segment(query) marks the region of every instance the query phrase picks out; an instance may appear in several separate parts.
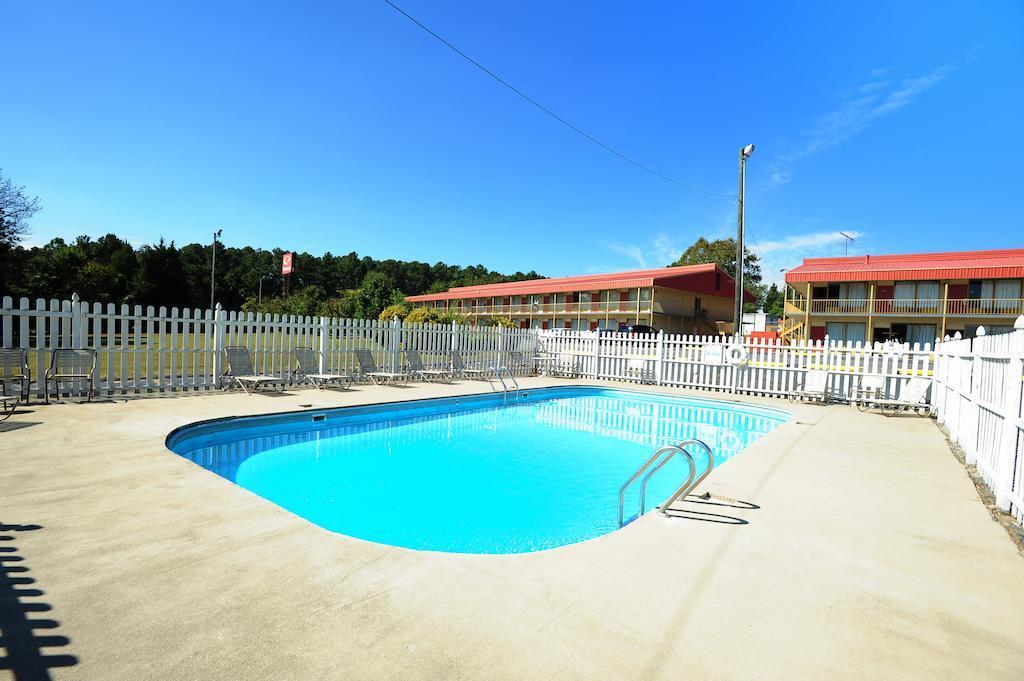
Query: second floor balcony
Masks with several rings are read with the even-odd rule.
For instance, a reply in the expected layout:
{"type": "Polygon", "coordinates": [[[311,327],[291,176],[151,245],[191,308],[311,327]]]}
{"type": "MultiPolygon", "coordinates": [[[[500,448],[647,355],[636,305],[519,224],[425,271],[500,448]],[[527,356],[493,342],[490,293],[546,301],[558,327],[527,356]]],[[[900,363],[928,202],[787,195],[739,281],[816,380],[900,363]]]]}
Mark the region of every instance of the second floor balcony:
{"type": "MultiPolygon", "coordinates": [[[[818,299],[810,301],[810,313],[815,314],[843,316],[844,315],[909,316],[962,316],[973,317],[1006,316],[1015,317],[1024,313],[1024,299],[1010,298],[960,298],[947,300],[937,299],[879,299],[872,301],[868,299],[818,299]]],[[[807,312],[807,300],[787,300],[787,307],[796,312],[807,312]]]]}
{"type": "Polygon", "coordinates": [[[657,312],[659,305],[646,301],[627,300],[623,301],[560,302],[552,303],[516,303],[505,305],[452,306],[450,309],[469,315],[521,316],[536,315],[596,315],[657,312]]]}

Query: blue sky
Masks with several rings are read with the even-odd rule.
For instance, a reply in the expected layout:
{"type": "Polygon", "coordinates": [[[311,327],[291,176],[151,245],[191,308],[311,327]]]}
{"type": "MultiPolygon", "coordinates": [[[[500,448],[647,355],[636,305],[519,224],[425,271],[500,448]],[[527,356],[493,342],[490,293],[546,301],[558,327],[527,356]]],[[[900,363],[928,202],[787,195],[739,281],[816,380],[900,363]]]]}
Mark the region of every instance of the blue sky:
{"type": "MultiPolygon", "coordinates": [[[[28,242],[112,231],[139,243],[156,240],[203,241],[221,227],[226,243],[469,264],[557,275],[664,265],[695,238],[732,235],[736,215],[732,201],[691,192],[639,170],[565,128],[480,72],[382,2],[68,3],[10,0],[0,4],[6,106],[0,107],[0,169],[44,201],[28,242]]],[[[481,62],[585,131],[667,176],[715,192],[735,194],[737,149],[751,141],[758,147],[748,166],[748,229],[771,274],[808,256],[843,254],[840,230],[858,234],[851,254],[1023,246],[1017,144],[1024,114],[1024,3],[1012,2],[940,3],[799,3],[437,2],[396,0],[400,6],[481,62]]]]}

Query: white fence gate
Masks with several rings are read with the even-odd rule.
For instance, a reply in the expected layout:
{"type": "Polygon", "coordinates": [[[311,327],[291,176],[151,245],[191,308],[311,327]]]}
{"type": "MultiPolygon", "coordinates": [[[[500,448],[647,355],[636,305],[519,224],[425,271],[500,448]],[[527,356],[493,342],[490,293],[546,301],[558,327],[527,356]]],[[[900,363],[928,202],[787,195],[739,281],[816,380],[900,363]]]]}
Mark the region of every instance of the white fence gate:
{"type": "Polygon", "coordinates": [[[1024,421],[1022,413],[1022,391],[1024,387],[1024,317],[1018,319],[1015,331],[1003,334],[940,342],[936,348],[936,364],[932,404],[939,422],[947,427],[952,439],[963,449],[967,463],[976,465],[979,474],[992,491],[1001,510],[1010,511],[1019,521],[1024,522],[1024,421]]]}
{"type": "Polygon", "coordinates": [[[821,369],[829,371],[829,394],[834,399],[847,399],[865,373],[888,377],[888,394],[896,395],[901,385],[911,377],[931,377],[933,356],[930,344],[871,344],[830,341],[797,341],[787,344],[754,340],[737,343],[727,336],[690,336],[667,334],[640,336],[622,333],[553,330],[540,332],[539,349],[555,364],[587,378],[607,379],[737,393],[787,397],[802,387],[808,369],[821,369]],[[742,361],[729,363],[729,353],[742,357],[742,361]]]}
{"type": "Polygon", "coordinates": [[[81,302],[76,296],[71,300],[36,300],[3,298],[0,308],[0,339],[3,347],[27,350],[34,395],[41,397],[45,388],[43,378],[55,348],[89,348],[98,352],[94,377],[96,394],[107,394],[203,390],[216,388],[223,373],[223,348],[242,345],[252,351],[256,371],[288,379],[295,364],[292,350],[298,347],[311,347],[321,351],[321,371],[354,371],[353,349],[370,348],[380,368],[394,371],[404,363],[403,350],[418,348],[427,369],[448,366],[450,350],[460,350],[469,364],[483,367],[501,364],[518,369],[506,359],[509,352],[518,351],[532,357],[537,345],[536,333],[529,330],[425,324],[236,312],[182,308],[148,307],[81,302]]]}

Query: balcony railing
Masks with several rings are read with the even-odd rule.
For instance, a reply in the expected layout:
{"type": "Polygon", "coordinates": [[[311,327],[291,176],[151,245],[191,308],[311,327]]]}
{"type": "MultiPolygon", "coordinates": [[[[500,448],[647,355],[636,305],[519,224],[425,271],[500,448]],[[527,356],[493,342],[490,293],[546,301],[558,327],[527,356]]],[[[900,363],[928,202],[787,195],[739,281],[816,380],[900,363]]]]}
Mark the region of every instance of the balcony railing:
{"type": "MultiPolygon", "coordinates": [[[[817,299],[810,302],[810,313],[832,315],[866,315],[870,312],[875,315],[914,316],[957,316],[1016,316],[1024,314],[1024,299],[950,299],[945,301],[945,308],[943,299],[880,299],[873,301],[866,299],[817,299]]],[[[800,310],[807,310],[804,305],[800,310]]],[[[788,301],[792,306],[794,301],[788,301]]]]}
{"type": "Polygon", "coordinates": [[[450,308],[469,315],[496,315],[505,316],[565,314],[580,315],[613,313],[617,314],[632,313],[648,313],[652,311],[652,303],[648,301],[640,301],[639,308],[636,300],[631,301],[614,301],[602,302],[598,301],[573,303],[538,303],[534,304],[526,303],[503,305],[483,305],[454,307],[450,308]]]}

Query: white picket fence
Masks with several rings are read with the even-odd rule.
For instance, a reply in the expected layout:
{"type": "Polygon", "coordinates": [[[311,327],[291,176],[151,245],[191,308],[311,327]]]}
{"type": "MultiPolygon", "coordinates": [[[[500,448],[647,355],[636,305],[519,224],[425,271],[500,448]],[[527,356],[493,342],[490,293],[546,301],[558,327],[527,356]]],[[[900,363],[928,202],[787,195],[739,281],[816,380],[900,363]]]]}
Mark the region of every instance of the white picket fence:
{"type": "Polygon", "coordinates": [[[352,349],[370,348],[380,369],[396,371],[404,362],[403,350],[413,348],[419,350],[427,368],[441,368],[449,363],[449,350],[459,350],[470,366],[510,365],[507,352],[518,351],[531,358],[536,350],[537,334],[529,330],[425,324],[236,312],[184,308],[146,307],[82,302],[76,296],[71,300],[36,300],[3,298],[0,310],[0,339],[2,347],[27,349],[34,395],[43,396],[43,378],[55,348],[91,348],[97,352],[95,387],[97,394],[115,394],[207,390],[218,387],[223,371],[223,348],[242,345],[253,352],[256,371],[288,379],[295,365],[293,350],[298,347],[312,347],[321,351],[321,371],[351,371],[356,368],[352,349]]]}
{"type": "Polygon", "coordinates": [[[1022,391],[1024,387],[1024,316],[1017,321],[1018,330],[1003,334],[945,341],[937,344],[932,403],[938,421],[948,429],[951,438],[963,449],[967,463],[976,465],[979,474],[992,491],[1001,510],[1012,512],[1019,522],[1024,522],[1024,419],[1022,415],[1022,391]]]}
{"type": "Polygon", "coordinates": [[[562,371],[588,378],[606,379],[736,393],[787,397],[802,387],[808,369],[823,369],[829,372],[829,396],[835,400],[847,399],[864,374],[888,376],[887,394],[896,395],[901,385],[912,377],[931,377],[933,357],[930,344],[871,344],[830,341],[795,341],[791,343],[763,342],[753,340],[737,343],[727,336],[690,336],[659,333],[654,336],[638,336],[621,333],[552,330],[540,332],[539,351],[562,371]],[[741,362],[729,363],[727,356],[731,351],[744,358],[741,362]],[[738,345],[743,351],[730,350],[738,345]]]}

